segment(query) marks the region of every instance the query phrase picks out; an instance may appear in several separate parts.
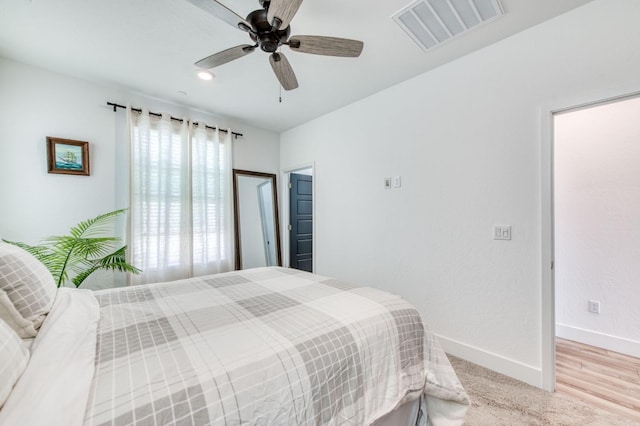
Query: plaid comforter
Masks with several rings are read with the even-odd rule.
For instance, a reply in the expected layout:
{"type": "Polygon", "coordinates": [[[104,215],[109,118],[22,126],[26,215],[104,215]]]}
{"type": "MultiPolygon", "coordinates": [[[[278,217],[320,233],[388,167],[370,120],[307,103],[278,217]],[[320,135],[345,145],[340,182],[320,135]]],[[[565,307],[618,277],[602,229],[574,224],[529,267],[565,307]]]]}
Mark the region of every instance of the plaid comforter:
{"type": "Polygon", "coordinates": [[[260,268],[167,283],[99,291],[94,293],[100,305],[101,317],[98,330],[96,368],[84,425],[367,425],[401,404],[424,395],[466,403],[466,396],[440,350],[432,350],[419,315],[413,307],[397,296],[370,288],[357,287],[317,275],[285,268],[260,268]],[[444,370],[445,380],[440,379],[442,371],[428,371],[434,366],[444,370]]]}

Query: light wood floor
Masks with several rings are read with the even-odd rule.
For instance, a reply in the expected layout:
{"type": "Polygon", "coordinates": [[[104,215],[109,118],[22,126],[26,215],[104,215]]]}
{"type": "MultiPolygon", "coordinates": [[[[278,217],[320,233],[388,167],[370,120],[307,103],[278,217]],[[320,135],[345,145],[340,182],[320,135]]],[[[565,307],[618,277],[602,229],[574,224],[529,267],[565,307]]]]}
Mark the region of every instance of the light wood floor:
{"type": "Polygon", "coordinates": [[[640,359],[571,341],[557,338],[556,343],[556,392],[567,394],[582,400],[594,406],[626,416],[634,423],[640,424],[640,359]]]}

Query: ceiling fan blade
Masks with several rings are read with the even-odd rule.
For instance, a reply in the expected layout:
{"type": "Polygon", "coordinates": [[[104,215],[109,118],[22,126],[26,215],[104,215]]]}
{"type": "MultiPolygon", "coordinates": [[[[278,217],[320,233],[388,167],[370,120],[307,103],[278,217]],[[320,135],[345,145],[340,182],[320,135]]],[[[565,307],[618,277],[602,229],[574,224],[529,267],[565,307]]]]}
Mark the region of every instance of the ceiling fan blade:
{"type": "Polygon", "coordinates": [[[268,10],[267,19],[270,24],[277,29],[284,29],[289,26],[292,19],[298,10],[303,0],[271,0],[268,10]]]}
{"type": "Polygon", "coordinates": [[[289,41],[289,47],[295,51],[312,54],[343,57],[357,57],[361,54],[364,44],[362,41],[334,37],[297,35],[291,37],[289,41]]]}
{"type": "Polygon", "coordinates": [[[196,66],[200,68],[213,68],[229,62],[242,57],[251,53],[254,51],[256,46],[246,44],[233,47],[209,56],[195,63],[196,66]]]}
{"type": "Polygon", "coordinates": [[[244,31],[250,31],[251,27],[247,21],[222,4],[215,0],[187,0],[191,3],[208,13],[226,22],[231,25],[244,31]]]}
{"type": "Polygon", "coordinates": [[[273,70],[276,75],[282,86],[286,90],[290,90],[294,89],[298,87],[297,79],[294,72],[285,56],[281,53],[275,52],[270,56],[269,60],[273,70]]]}

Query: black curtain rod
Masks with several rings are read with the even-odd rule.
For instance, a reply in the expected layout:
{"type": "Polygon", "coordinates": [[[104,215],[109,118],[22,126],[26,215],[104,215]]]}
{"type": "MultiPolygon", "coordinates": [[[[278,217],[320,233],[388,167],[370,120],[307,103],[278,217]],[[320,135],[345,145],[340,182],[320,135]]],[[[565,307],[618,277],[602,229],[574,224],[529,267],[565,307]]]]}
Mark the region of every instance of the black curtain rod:
{"type": "MultiPolygon", "coordinates": [[[[107,102],[107,105],[112,106],[114,112],[119,108],[126,109],[126,106],[117,104],[115,103],[107,102]]],[[[243,136],[243,133],[231,132],[236,139],[243,136]]],[[[162,114],[159,113],[149,112],[149,114],[158,117],[162,117],[162,114]]],[[[182,122],[185,120],[171,116],[171,120],[182,122]]],[[[134,111],[141,113],[143,109],[135,108],[130,108],[134,111]]],[[[205,125],[206,129],[216,130],[216,127],[213,127],[205,125]]],[[[228,130],[222,129],[218,130],[222,132],[228,133],[228,130]]],[[[195,122],[194,125],[199,125],[199,123],[195,122]]]]}

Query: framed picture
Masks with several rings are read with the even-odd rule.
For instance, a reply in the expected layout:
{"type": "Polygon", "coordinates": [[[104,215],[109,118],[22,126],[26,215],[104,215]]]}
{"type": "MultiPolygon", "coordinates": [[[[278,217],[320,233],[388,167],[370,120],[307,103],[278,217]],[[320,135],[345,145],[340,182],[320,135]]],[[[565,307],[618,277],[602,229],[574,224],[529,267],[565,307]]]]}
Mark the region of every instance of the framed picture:
{"type": "Polygon", "coordinates": [[[89,151],[89,142],[71,140],[52,137],[47,137],[47,151],[48,173],[80,175],[90,176],[89,151]]]}

